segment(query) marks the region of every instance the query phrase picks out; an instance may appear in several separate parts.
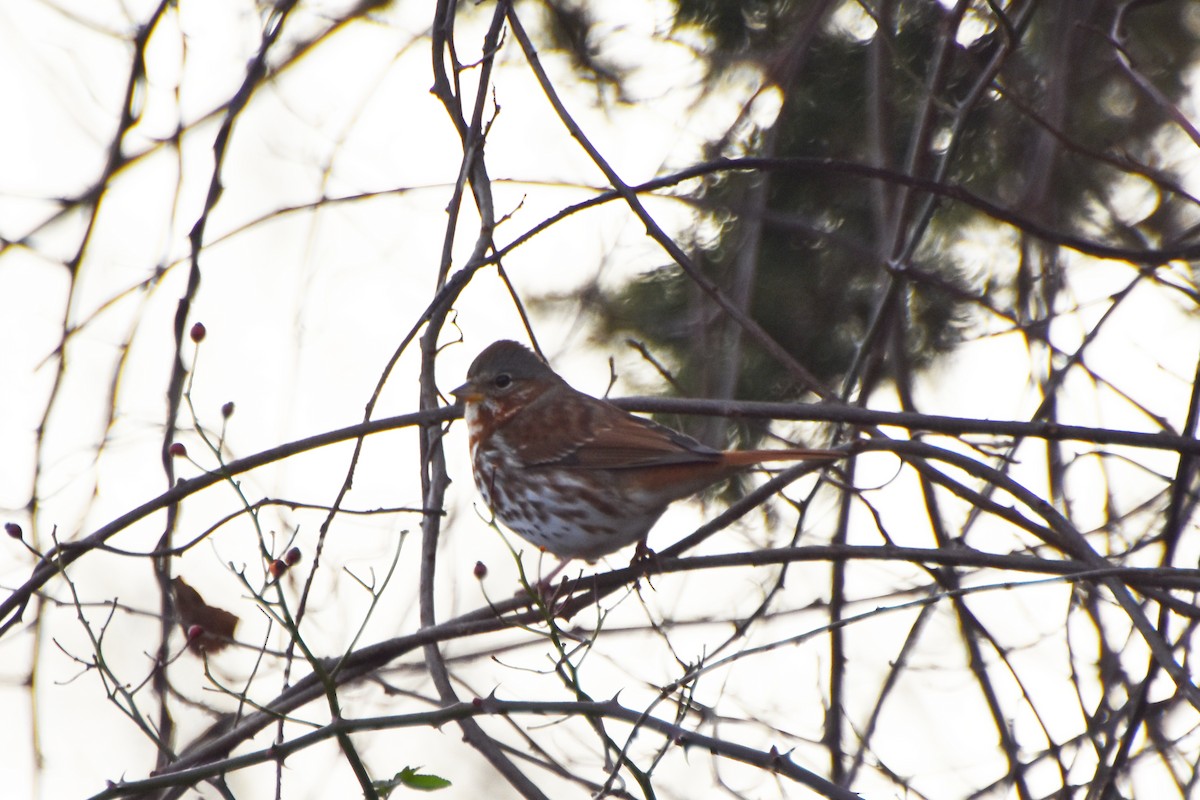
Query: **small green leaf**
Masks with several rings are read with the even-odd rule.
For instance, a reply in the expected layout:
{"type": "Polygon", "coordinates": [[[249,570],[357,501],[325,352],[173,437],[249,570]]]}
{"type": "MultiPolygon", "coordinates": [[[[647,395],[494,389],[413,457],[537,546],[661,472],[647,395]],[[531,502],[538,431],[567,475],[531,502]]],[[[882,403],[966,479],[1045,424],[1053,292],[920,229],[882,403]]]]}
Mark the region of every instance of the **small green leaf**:
{"type": "Polygon", "coordinates": [[[423,791],[432,791],[445,788],[451,785],[451,781],[436,775],[422,774],[418,772],[420,768],[406,767],[390,779],[375,781],[374,786],[377,792],[386,800],[398,786],[404,786],[408,788],[423,791]]]}

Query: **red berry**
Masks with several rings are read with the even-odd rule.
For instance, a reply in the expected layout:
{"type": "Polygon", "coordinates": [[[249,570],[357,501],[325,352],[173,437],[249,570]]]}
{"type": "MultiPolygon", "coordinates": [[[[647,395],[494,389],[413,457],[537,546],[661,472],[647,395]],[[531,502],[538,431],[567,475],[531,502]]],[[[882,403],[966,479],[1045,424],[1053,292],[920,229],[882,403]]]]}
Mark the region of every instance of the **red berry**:
{"type": "Polygon", "coordinates": [[[204,634],[204,630],[202,626],[197,624],[191,624],[187,630],[187,638],[189,642],[195,640],[204,634]]]}
{"type": "Polygon", "coordinates": [[[174,457],[186,457],[187,453],[185,445],[180,442],[172,442],[168,449],[169,454],[174,457]]]}
{"type": "Polygon", "coordinates": [[[292,547],[285,553],[284,560],[287,566],[293,566],[299,562],[302,557],[302,553],[298,547],[292,547]]]}
{"type": "Polygon", "coordinates": [[[206,337],[206,329],[203,323],[197,321],[192,327],[190,331],[190,337],[193,342],[199,343],[206,337]]]}
{"type": "Polygon", "coordinates": [[[488,570],[487,566],[481,561],[477,561],[474,567],[473,572],[476,579],[481,580],[486,577],[488,570]]]}
{"type": "Polygon", "coordinates": [[[279,559],[274,559],[269,566],[269,571],[273,578],[278,579],[287,571],[288,565],[283,561],[279,559]]]}
{"type": "Polygon", "coordinates": [[[21,539],[23,535],[22,527],[18,524],[13,522],[8,522],[4,524],[5,532],[11,537],[15,539],[21,539]]]}
{"type": "Polygon", "coordinates": [[[228,419],[234,413],[235,405],[232,401],[230,401],[223,404],[221,408],[221,413],[224,419],[228,419]]]}

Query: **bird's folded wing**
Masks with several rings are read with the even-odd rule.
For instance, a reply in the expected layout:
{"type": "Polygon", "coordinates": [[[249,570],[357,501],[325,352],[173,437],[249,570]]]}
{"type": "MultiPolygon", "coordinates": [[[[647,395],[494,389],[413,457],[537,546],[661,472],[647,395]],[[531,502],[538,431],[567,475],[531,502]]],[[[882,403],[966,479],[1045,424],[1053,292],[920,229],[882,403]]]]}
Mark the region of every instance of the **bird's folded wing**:
{"type": "Polygon", "coordinates": [[[541,435],[512,437],[523,444],[517,448],[520,459],[528,466],[554,466],[584,469],[623,469],[676,464],[713,462],[721,460],[721,453],[683,434],[643,418],[632,415],[593,398],[586,398],[587,402],[572,403],[552,417],[557,429],[544,431],[541,435]]]}

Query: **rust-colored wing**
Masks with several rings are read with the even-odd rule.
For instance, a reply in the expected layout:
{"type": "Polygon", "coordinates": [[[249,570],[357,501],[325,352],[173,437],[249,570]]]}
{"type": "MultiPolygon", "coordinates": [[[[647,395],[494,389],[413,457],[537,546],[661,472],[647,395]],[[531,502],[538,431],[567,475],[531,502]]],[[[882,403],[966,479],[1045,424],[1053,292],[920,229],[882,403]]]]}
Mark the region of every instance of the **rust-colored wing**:
{"type": "Polygon", "coordinates": [[[677,464],[719,462],[722,456],[721,452],[706,446],[692,438],[646,419],[629,414],[604,401],[582,394],[564,385],[547,392],[520,412],[507,426],[506,437],[525,466],[555,466],[585,469],[624,469],[677,464]]]}

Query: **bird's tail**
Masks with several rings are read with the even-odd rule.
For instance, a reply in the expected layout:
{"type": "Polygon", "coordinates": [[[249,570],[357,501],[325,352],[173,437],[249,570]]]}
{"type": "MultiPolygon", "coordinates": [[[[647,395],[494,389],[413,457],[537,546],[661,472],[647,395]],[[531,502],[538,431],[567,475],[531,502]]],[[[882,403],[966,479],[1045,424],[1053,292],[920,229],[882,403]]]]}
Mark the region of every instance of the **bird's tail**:
{"type": "Polygon", "coordinates": [[[840,450],[795,448],[790,449],[752,450],[740,450],[724,451],[722,461],[729,466],[747,466],[765,462],[780,461],[832,461],[846,457],[848,453],[840,450]]]}

